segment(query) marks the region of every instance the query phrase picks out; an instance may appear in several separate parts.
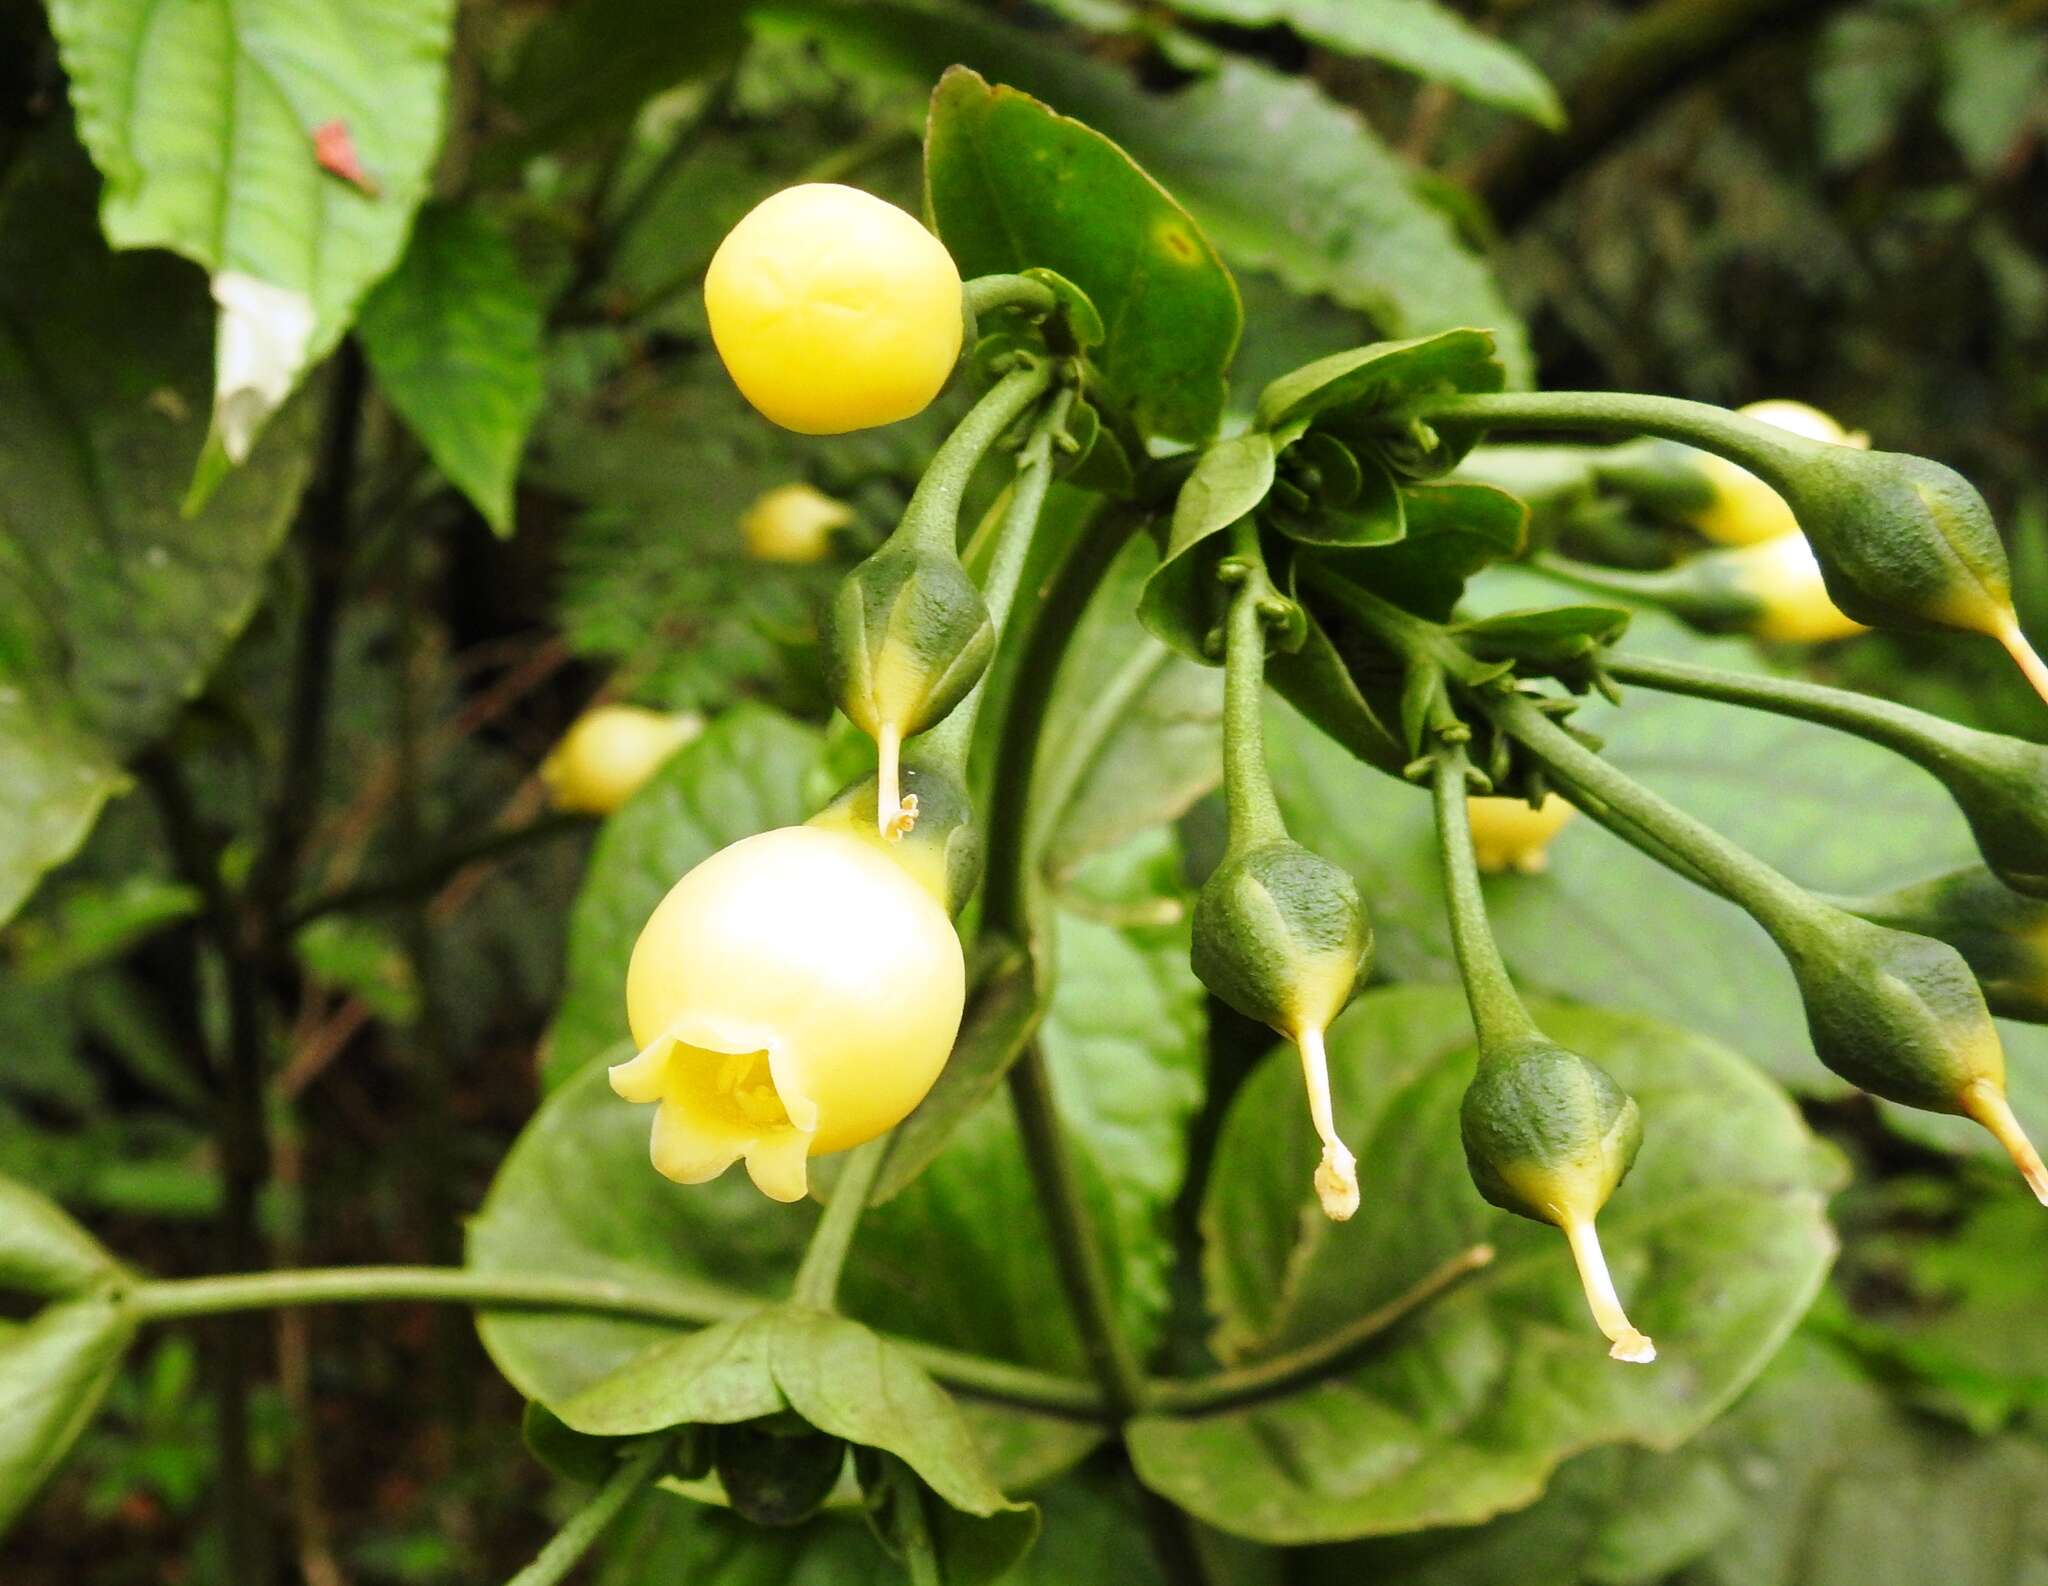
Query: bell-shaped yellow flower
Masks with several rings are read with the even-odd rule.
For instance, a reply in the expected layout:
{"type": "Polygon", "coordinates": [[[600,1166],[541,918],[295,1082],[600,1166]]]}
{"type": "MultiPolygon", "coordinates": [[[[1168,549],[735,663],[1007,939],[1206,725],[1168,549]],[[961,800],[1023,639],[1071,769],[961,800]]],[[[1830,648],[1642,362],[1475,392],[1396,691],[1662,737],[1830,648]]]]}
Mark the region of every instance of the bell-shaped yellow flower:
{"type": "MultiPolygon", "coordinates": [[[[1712,453],[1700,452],[1696,458],[1710,490],[1706,503],[1691,515],[1695,527],[1709,538],[1727,545],[1750,545],[1795,532],[1800,528],[1789,505],[1767,483],[1738,465],[1712,453]]],[[[1862,448],[1869,447],[1868,435],[1846,432],[1830,415],[1803,403],[1783,399],[1755,402],[1739,410],[1742,414],[1806,438],[1862,448]]]]}
{"type": "Polygon", "coordinates": [[[645,783],[671,754],[703,733],[704,719],[692,712],[662,713],[629,704],[602,705],[583,713],[544,760],[539,773],[557,810],[606,816],[616,810],[645,783]]]}
{"type": "Polygon", "coordinates": [[[769,420],[804,434],[834,434],[891,423],[918,413],[937,395],[957,361],[964,333],[962,285],[956,265],[943,245],[908,212],[862,191],[836,184],[805,184],[780,191],[757,206],[725,237],[707,270],[704,293],[713,341],[730,374],[746,398],[769,420]]]}
{"type": "Polygon", "coordinates": [[[1756,545],[1708,555],[1725,558],[1733,583],[1756,600],[1756,611],[1746,629],[1763,639],[1793,643],[1820,643],[1867,632],[1866,627],[1841,611],[1828,593],[1814,550],[1804,535],[1796,531],[1756,545]]]}
{"type": "Polygon", "coordinates": [[[627,978],[628,1015],[639,1055],[609,1070],[613,1089],[628,1101],[658,1104],[650,1155],[660,1173],[683,1184],[705,1182],[743,1159],[756,1186],[775,1200],[796,1201],[808,1192],[808,1158],[860,1145],[899,1123],[924,1098],[950,1054],[964,1007],[965,976],[961,944],[943,905],[877,843],[840,829],[804,826],[777,829],[730,845],[686,874],[657,907],[635,946],[627,978]]]}
{"type": "Polygon", "coordinates": [[[1494,873],[1511,870],[1524,874],[1539,874],[1548,867],[1547,847],[1574,813],[1574,807],[1553,791],[1535,808],[1524,799],[1509,797],[1475,796],[1468,799],[1468,816],[1477,864],[1483,872],[1494,873]]]}
{"type": "Polygon", "coordinates": [[[830,554],[832,533],[853,521],[853,508],[804,483],[794,483],[771,489],[758,498],[739,521],[747,553],[756,560],[792,564],[813,564],[830,554]]]}

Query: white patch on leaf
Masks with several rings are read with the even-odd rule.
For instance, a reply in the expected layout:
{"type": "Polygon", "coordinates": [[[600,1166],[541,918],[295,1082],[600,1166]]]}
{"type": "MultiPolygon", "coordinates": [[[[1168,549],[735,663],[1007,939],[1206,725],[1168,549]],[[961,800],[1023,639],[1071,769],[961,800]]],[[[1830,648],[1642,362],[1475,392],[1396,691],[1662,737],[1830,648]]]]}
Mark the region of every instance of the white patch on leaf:
{"type": "Polygon", "coordinates": [[[217,333],[214,425],[228,459],[237,465],[246,459],[263,424],[286,399],[302,370],[315,323],[315,307],[307,295],[239,272],[223,271],[212,277],[212,295],[222,311],[217,333]]]}

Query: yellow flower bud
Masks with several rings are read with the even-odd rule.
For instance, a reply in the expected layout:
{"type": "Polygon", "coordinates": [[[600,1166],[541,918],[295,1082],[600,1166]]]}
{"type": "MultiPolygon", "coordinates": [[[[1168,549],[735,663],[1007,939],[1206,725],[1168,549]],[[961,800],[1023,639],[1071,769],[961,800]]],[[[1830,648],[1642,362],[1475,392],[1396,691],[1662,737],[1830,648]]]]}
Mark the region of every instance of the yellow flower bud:
{"type": "Polygon", "coordinates": [[[765,418],[803,434],[835,434],[895,422],[919,412],[939,393],[958,357],[964,332],[962,286],[956,265],[943,245],[910,214],[863,191],[836,184],[803,184],[772,195],[743,218],[720,244],[705,277],[705,300],[715,346],[737,386],[765,418]]]}
{"type": "Polygon", "coordinates": [[[794,1201],[807,1194],[809,1157],[852,1148],[894,1127],[923,1099],[950,1055],[964,1006],[965,978],[961,944],[942,905],[879,846],[838,830],[807,826],[777,829],[730,845],[686,874],[657,907],[635,946],[627,977],[627,1013],[639,1055],[609,1070],[613,1089],[629,1102],[658,1103],[650,1155],[657,1170],[680,1183],[703,1183],[743,1159],[756,1186],[775,1200],[794,1201]]]}
{"type": "Polygon", "coordinates": [[[1547,847],[1575,812],[1573,807],[1555,792],[1547,794],[1538,808],[1519,798],[1485,796],[1468,798],[1468,817],[1479,869],[1490,874],[1510,870],[1525,874],[1538,874],[1548,867],[1547,847]]]}
{"type": "Polygon", "coordinates": [[[612,813],[645,784],[672,753],[702,734],[704,720],[692,712],[662,713],[635,706],[614,704],[594,707],[579,718],[545,759],[539,771],[555,809],[603,816],[612,813]]]}
{"type": "MultiPolygon", "coordinates": [[[[1728,545],[1750,545],[1798,531],[1799,525],[1785,500],[1754,474],[1717,455],[1703,451],[1695,454],[1697,465],[1706,478],[1711,498],[1693,514],[1694,525],[1707,537],[1728,545]]],[[[1787,400],[1766,400],[1739,409],[1742,414],[1806,438],[1863,448],[1870,444],[1867,434],[1846,432],[1830,415],[1804,404],[1787,400]]]]}
{"type": "Polygon", "coordinates": [[[1758,637],[1779,642],[1821,643],[1865,632],[1867,627],[1844,614],[1831,599],[1811,544],[1797,531],[1765,542],[1715,554],[1727,564],[1734,584],[1755,598],[1758,608],[1746,629],[1758,637]]]}
{"type": "Polygon", "coordinates": [[[758,560],[794,564],[812,564],[824,559],[830,553],[832,533],[854,521],[851,507],[801,482],[775,488],[761,495],[739,520],[748,555],[758,560]]]}

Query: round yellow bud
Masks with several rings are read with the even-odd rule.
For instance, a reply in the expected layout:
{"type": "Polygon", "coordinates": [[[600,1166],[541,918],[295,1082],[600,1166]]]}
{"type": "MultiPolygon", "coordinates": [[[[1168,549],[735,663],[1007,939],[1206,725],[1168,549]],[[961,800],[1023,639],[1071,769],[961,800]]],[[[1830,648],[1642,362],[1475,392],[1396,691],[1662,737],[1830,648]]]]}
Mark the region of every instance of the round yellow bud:
{"type": "Polygon", "coordinates": [[[834,434],[891,423],[921,411],[943,387],[959,355],[963,334],[962,282],[947,249],[910,214],[867,193],[838,184],[806,184],[784,190],[765,200],[740,221],[719,246],[705,277],[705,299],[714,343],[731,376],[747,399],[769,420],[804,434],[834,434]]]}
{"type": "Polygon", "coordinates": [[[1762,639],[1793,643],[1821,643],[1868,631],[1865,626],[1844,614],[1829,597],[1816,556],[1804,535],[1796,532],[1763,543],[1717,554],[1727,557],[1737,585],[1755,598],[1759,608],[1748,629],[1762,639]]]}
{"type": "Polygon", "coordinates": [[[748,554],[757,560],[794,564],[817,563],[830,553],[832,532],[854,521],[851,507],[801,482],[775,488],[761,495],[740,519],[740,527],[748,554]]]}
{"type": "MultiPolygon", "coordinates": [[[[1731,461],[1703,451],[1697,457],[1710,489],[1709,503],[1693,515],[1694,525],[1709,538],[1728,545],[1750,545],[1799,531],[1797,521],[1787,503],[1764,481],[1731,461]]],[[[1846,432],[1829,414],[1797,401],[1777,399],[1757,402],[1738,410],[1741,414],[1809,439],[1867,449],[1868,435],[1846,432]]]]}
{"type": "Polygon", "coordinates": [[[539,771],[555,808],[569,812],[603,815],[612,813],[645,784],[671,754],[700,735],[705,725],[702,718],[691,712],[662,713],[635,706],[614,704],[593,708],[578,719],[545,759],[539,771]]]}
{"type": "Polygon", "coordinates": [[[1537,808],[1520,798],[1484,796],[1468,798],[1467,810],[1478,868],[1489,873],[1511,870],[1524,874],[1538,874],[1548,867],[1547,846],[1575,812],[1573,806],[1552,791],[1537,808]]]}
{"type": "Polygon", "coordinates": [[[958,936],[943,907],[880,847],[841,830],[804,826],[778,829],[732,844],[688,872],[656,908],[634,948],[626,984],[629,1021],[639,1055],[609,1070],[613,1089],[628,1101],[659,1103],[650,1148],[656,1170],[680,1183],[703,1183],[743,1159],[756,1186],[775,1200],[795,1201],[808,1192],[807,1158],[847,1149],[893,1128],[923,1099],[949,1057],[964,1007],[964,961],[958,936]]]}

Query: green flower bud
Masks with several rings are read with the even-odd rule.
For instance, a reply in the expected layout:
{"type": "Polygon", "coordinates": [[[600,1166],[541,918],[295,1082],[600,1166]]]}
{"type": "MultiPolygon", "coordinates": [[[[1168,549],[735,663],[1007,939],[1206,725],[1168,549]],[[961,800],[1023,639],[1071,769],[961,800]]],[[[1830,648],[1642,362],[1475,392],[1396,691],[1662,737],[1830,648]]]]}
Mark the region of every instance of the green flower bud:
{"type": "Polygon", "coordinates": [[[1937,939],[1957,949],[1975,976],[1993,1015],[2037,1023],[2048,1023],[2048,902],[2013,891],[1985,866],[1971,866],[1875,897],[1845,904],[1845,909],[1876,924],[1937,939]]]}
{"type": "Polygon", "coordinates": [[[883,805],[878,774],[851,783],[805,824],[843,830],[865,841],[878,843],[956,917],[980,882],[985,850],[966,789],[948,770],[911,761],[901,766],[898,793],[891,807],[899,814],[894,832],[877,818],[883,805]]]}
{"type": "Polygon", "coordinates": [[[901,742],[941,721],[981,679],[993,652],[995,635],[988,608],[955,554],[927,548],[899,534],[854,569],[841,584],[828,615],[824,656],[829,684],[846,715],[877,741],[879,757],[880,831],[907,830],[917,814],[900,808],[898,766],[901,742]]]}
{"type": "Polygon", "coordinates": [[[847,1446],[841,1439],[817,1432],[793,1416],[786,1414],[716,1428],[713,1460],[721,1484],[735,1511],[754,1524],[778,1528],[798,1525],[814,1516],[834,1491],[846,1464],[847,1446]]]}
{"type": "Polygon", "coordinates": [[[1815,1052],[1829,1069],[1875,1096],[1920,1109],[1969,1117],[1987,1129],[2009,1153],[2036,1196],[2048,1205],[2048,1172],[2005,1099],[2005,1057],[1982,992],[1961,954],[1942,941],[1872,923],[1836,909],[1822,908],[1797,926],[1777,934],[1800,989],[1815,1052]]]}
{"type": "Polygon", "coordinates": [[[1646,1363],[1655,1359],[1654,1343],[1629,1323],[1612,1282],[1595,1227],[1597,1215],[1632,1166],[1642,1137],[1639,1107],[1600,1067],[1536,1034],[1482,1052],[1480,1066],[1461,1106],[1461,1133],[1472,1182],[1486,1201],[1514,1214],[1557,1226],[1566,1234],[1591,1311],[1617,1360],[1646,1363]]]}
{"type": "Polygon", "coordinates": [[[1264,1022],[1300,1048],[1313,1123],[1325,1149],[1314,1182],[1326,1214],[1339,1221],[1352,1216],[1360,1202],[1354,1158],[1335,1132],[1323,1035],[1360,983],[1372,944],[1371,925],[1354,881],[1345,871],[1299,844],[1283,838],[1227,856],[1199,893],[1193,917],[1192,968],[1210,991],[1245,1016],[1264,1022]]]}

